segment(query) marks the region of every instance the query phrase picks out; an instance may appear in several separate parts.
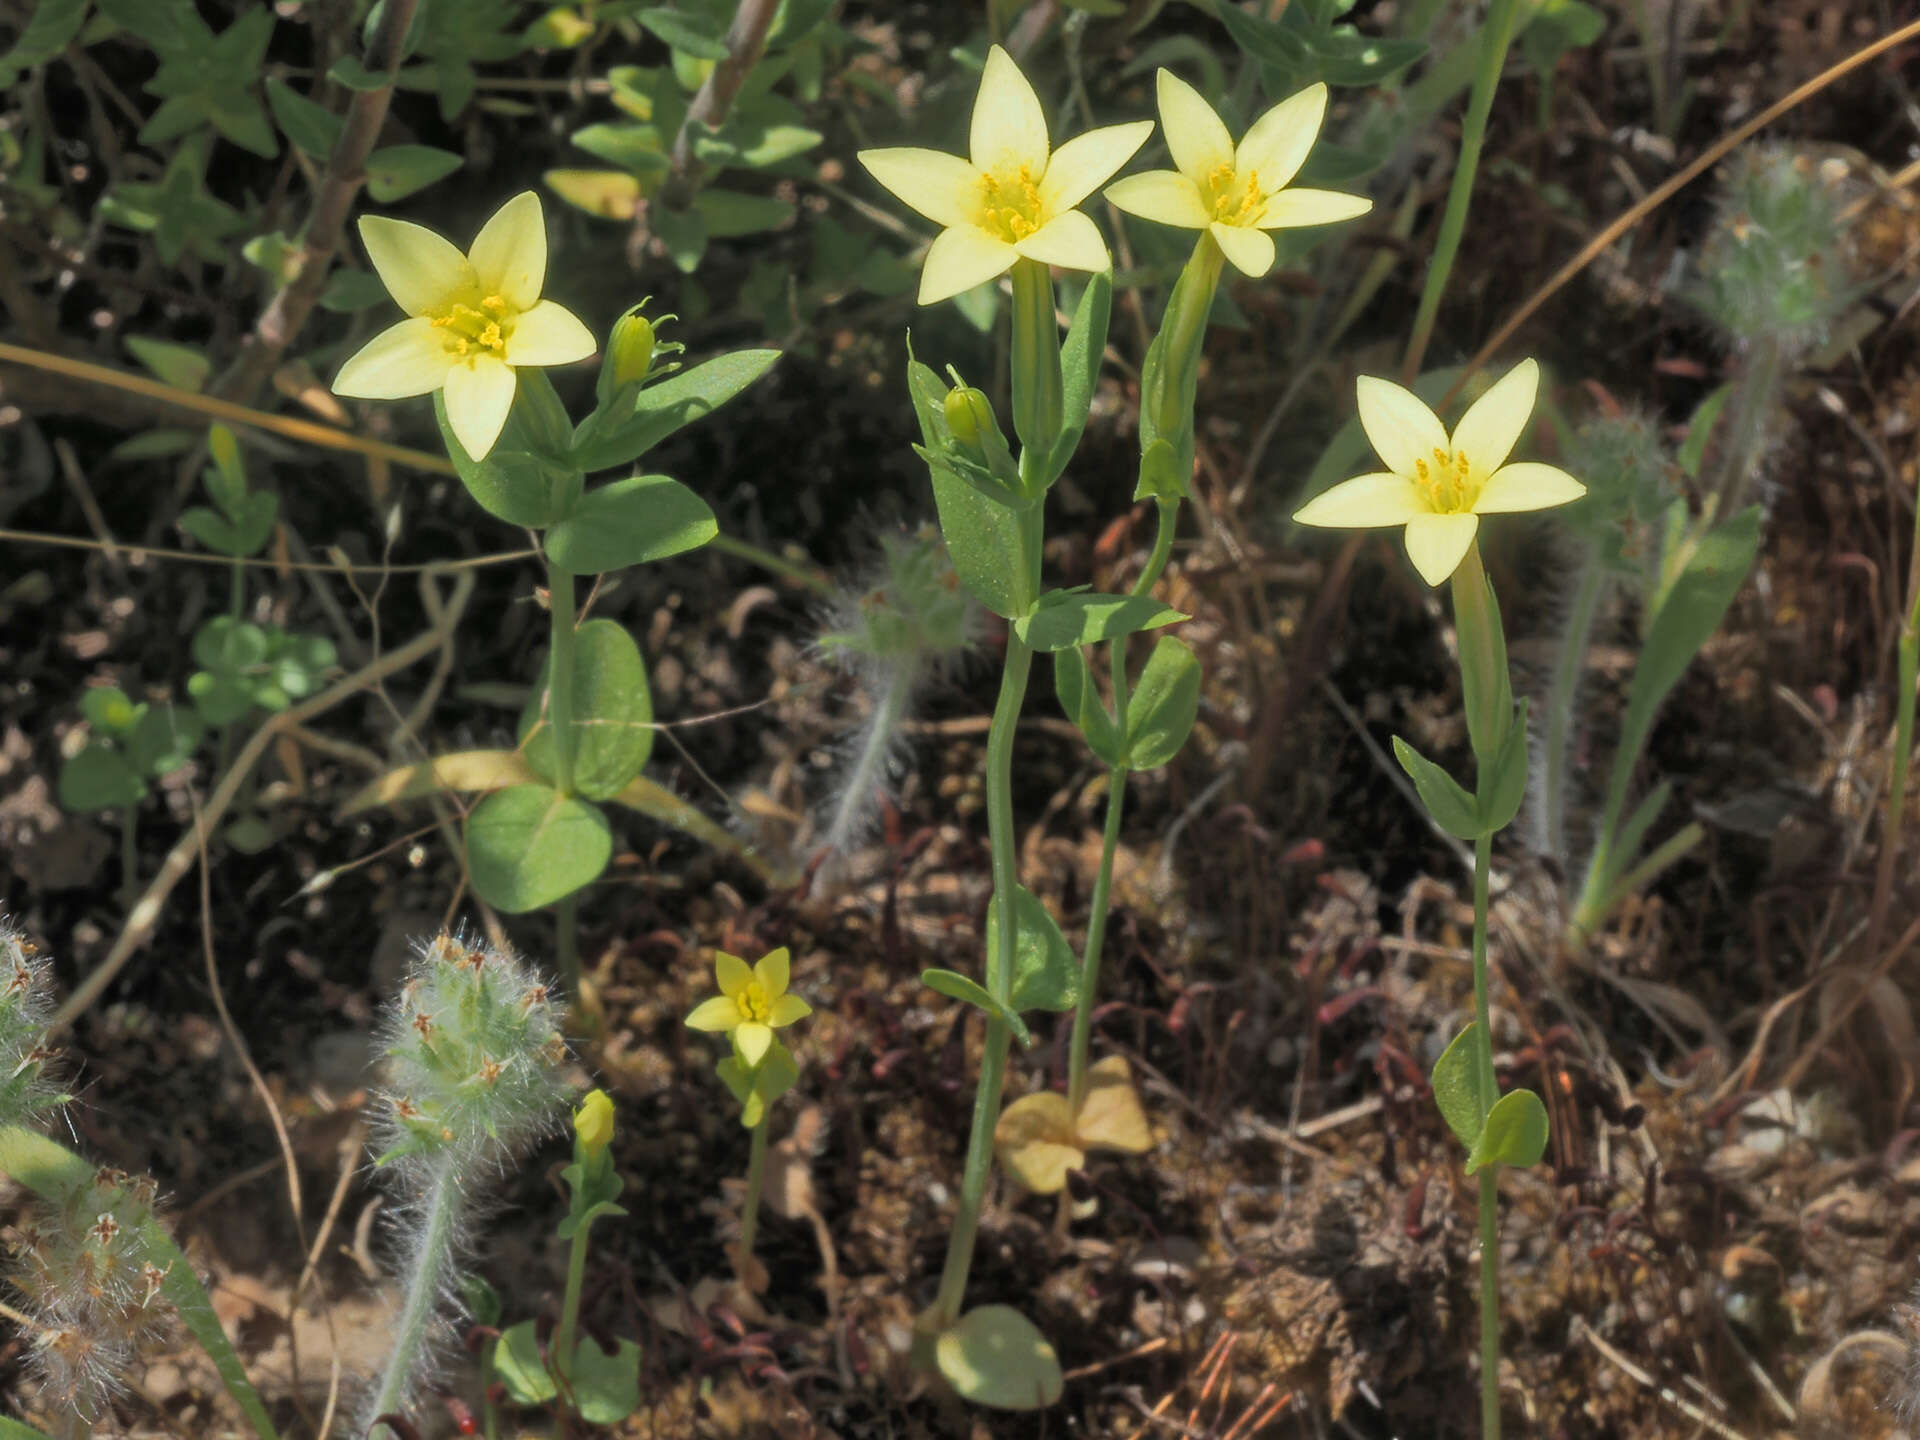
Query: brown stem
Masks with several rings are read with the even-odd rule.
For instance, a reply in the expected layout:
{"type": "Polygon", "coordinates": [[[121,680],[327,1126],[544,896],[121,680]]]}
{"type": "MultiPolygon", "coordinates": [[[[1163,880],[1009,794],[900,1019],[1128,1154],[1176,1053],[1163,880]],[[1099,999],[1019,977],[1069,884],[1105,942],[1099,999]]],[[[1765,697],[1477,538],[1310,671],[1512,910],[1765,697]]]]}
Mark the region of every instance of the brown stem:
{"type": "Polygon", "coordinates": [[[262,312],[236,358],[212,388],[217,397],[250,403],[304,326],[326,283],[348,218],[365,179],[365,163],[386,120],[396,73],[403,57],[403,46],[418,0],[387,0],[379,27],[367,48],[367,68],[387,78],[379,89],[353,92],[338,140],[332,150],[302,242],[298,268],[262,312]]]}
{"type": "MultiPolygon", "coordinates": [[[[778,0],[741,0],[726,37],[727,57],[717,62],[692,101],[676,137],[670,157],[670,169],[657,201],[671,209],[682,209],[691,199],[706,168],[693,148],[701,131],[722,127],[739,92],[764,51],[767,35],[779,6],[778,0]]],[[[647,235],[646,210],[642,209],[636,222],[635,244],[643,247],[647,235]]]]}

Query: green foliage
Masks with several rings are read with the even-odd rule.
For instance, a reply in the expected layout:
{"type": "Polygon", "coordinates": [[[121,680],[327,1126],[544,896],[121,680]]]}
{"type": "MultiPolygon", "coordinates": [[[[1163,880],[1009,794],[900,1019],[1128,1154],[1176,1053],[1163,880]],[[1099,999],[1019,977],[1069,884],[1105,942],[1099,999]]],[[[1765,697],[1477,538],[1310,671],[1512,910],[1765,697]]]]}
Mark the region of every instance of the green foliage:
{"type": "Polygon", "coordinates": [[[1052,591],[1042,596],[1029,613],[1015,619],[1014,628],[1024,642],[1037,651],[1050,652],[1102,642],[1188,619],[1184,614],[1147,596],[1111,595],[1074,591],[1052,591]]]}
{"type": "Polygon", "coordinates": [[[75,813],[136,805],[148,792],[148,783],[186,765],[202,736],[201,720],[194,712],[167,703],[133,702],[118,688],[104,687],[86,691],[80,704],[92,730],[86,745],[62,765],[57,788],[62,807],[75,813]]]}
{"type": "Polygon", "coordinates": [[[325,637],[295,633],[273,624],[263,626],[224,615],[209,619],[195,634],[192,656],[199,667],[188,679],[187,690],[206,725],[218,727],[236,723],[256,708],[275,713],[316,692],[338,660],[334,644],[325,637]]]}
{"type": "Polygon", "coordinates": [[[1075,645],[1054,652],[1053,663],[1057,697],[1066,716],[1080,731],[1097,757],[1114,769],[1128,764],[1128,736],[1099,696],[1083,652],[1075,645]]]}
{"type": "Polygon", "coordinates": [[[1131,769],[1150,770],[1168,764],[1184,746],[1197,717],[1202,679],[1200,663],[1187,646],[1171,636],[1160,638],[1128,700],[1126,735],[1126,763],[1131,769]]]}
{"type": "Polygon", "coordinates": [[[576,893],[603,873],[612,855],[612,835],[603,811],[585,801],[563,795],[548,785],[516,785],[490,794],[467,816],[466,847],[470,880],[478,897],[504,912],[514,915],[541,908],[576,893]]]}
{"type": "Polygon", "coordinates": [[[1709,319],[1739,341],[1778,340],[1792,351],[1818,342],[1855,294],[1848,234],[1841,217],[1844,196],[1823,165],[1811,155],[1785,146],[1748,146],[1727,162],[1717,203],[1717,221],[1700,251],[1694,300],[1709,319]]]}
{"type": "MultiPolygon", "coordinates": [[[[625,629],[610,619],[592,619],[576,627],[573,656],[574,785],[578,794],[590,800],[605,800],[617,795],[644,766],[653,746],[653,712],[646,668],[636,644],[625,629]]],[[[550,658],[520,722],[520,751],[530,767],[551,784],[555,778],[552,726],[541,708],[550,680],[550,658]]]]}

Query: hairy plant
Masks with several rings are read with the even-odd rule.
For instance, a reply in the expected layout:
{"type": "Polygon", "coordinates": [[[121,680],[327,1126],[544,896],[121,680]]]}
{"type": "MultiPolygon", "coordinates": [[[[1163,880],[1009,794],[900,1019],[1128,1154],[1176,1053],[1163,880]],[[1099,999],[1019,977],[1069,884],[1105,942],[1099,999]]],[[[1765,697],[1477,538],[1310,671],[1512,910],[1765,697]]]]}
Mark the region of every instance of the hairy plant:
{"type": "Polygon", "coordinates": [[[548,986],[526,963],[510,953],[444,933],[419,946],[418,959],[382,1016],[387,1068],[378,1088],[378,1161],[404,1202],[396,1228],[404,1290],[387,1369],[367,1403],[359,1431],[377,1440],[383,1416],[401,1414],[434,1364],[434,1349],[462,1304],[457,1282],[460,1258],[468,1251],[487,1181],[566,1114],[567,1088],[558,1071],[567,1054],[548,986]]]}

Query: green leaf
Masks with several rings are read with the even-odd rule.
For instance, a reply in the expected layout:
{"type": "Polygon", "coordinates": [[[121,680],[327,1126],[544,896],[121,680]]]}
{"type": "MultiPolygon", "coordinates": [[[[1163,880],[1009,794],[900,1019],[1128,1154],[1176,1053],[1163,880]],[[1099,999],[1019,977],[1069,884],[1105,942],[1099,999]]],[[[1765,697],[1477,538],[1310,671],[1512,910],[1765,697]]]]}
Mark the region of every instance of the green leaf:
{"type": "Polygon", "coordinates": [[[267,658],[269,644],[266,632],[258,626],[223,615],[214,617],[203,624],[196,633],[192,649],[194,661],[206,670],[227,674],[238,674],[263,663],[267,658]]]}
{"type": "Polygon", "coordinates": [[[135,770],[143,776],[160,777],[180,768],[188,762],[204,734],[202,722],[196,711],[171,704],[145,706],[127,742],[127,757],[135,770]]]}
{"type": "Polygon", "coordinates": [[[688,424],[714,412],[760,378],[781,357],[779,350],[753,349],[727,353],[640,389],[630,414],[612,417],[597,411],[581,424],[574,436],[572,459],[583,471],[591,472],[626,464],[688,424]]]}
{"type": "Polygon", "coordinates": [[[670,157],[667,150],[668,138],[653,124],[603,122],[587,126],[573,133],[572,143],[601,159],[642,177],[663,174],[670,166],[670,157]]]}
{"type": "MultiPolygon", "coordinates": [[[[1024,886],[1015,886],[1016,924],[1011,1008],[1018,1014],[1037,1009],[1062,1014],[1075,1008],[1079,993],[1080,965],[1074,951],[1045,905],[1024,886]]],[[[989,905],[986,946],[991,954],[998,946],[998,905],[989,905]]]]}
{"type": "Polygon", "coordinates": [[[239,497],[235,508],[239,513],[231,518],[224,517],[204,507],[191,507],[182,514],[180,522],[182,529],[213,551],[241,559],[257,553],[270,537],[277,514],[277,498],[271,492],[252,492],[239,497]]]}
{"type": "Polygon", "coordinates": [[[565,797],[546,785],[521,785],[495,792],[481,801],[468,818],[466,835],[469,875],[477,897],[508,914],[533,911],[576,892],[603,874],[612,853],[612,836],[605,815],[584,800],[565,797]]]}
{"type": "MultiPolygon", "coordinates": [[[[293,698],[303,698],[318,690],[326,674],[338,661],[334,644],[327,637],[285,631],[273,626],[269,632],[269,647],[264,680],[273,688],[293,698]]],[[[269,703],[266,708],[283,708],[269,703]]]]}
{"type": "Polygon", "coordinates": [[[1121,767],[1127,763],[1125,735],[1099,696],[1083,653],[1079,648],[1070,646],[1054,653],[1053,661],[1056,692],[1066,716],[1080,731],[1097,757],[1111,767],[1121,767]]]}
{"type": "Polygon", "coordinates": [[[968,1312],[939,1335],[935,1343],[936,1364],[941,1374],[963,1399],[983,1407],[1016,1411],[1043,1409],[1059,1400],[1065,1384],[1055,1350],[1030,1320],[1007,1305],[987,1305],[968,1312]]]}
{"type": "Polygon", "coordinates": [[[1606,14],[1579,0],[1540,0],[1532,21],[1519,36],[1522,52],[1537,75],[1547,77],[1552,75],[1560,58],[1568,52],[1594,44],[1606,30],[1606,14]]]}
{"type": "Polygon", "coordinates": [[[207,124],[231,142],[266,158],[278,156],[279,144],[265,110],[254,93],[277,18],[271,6],[242,11],[231,25],[216,38],[195,13],[191,24],[183,27],[183,42],[162,49],[160,67],[144,88],[164,101],[138,133],[141,143],[156,147],[207,124]]]}
{"type": "Polygon", "coordinates": [[[726,59],[729,53],[720,33],[719,26],[708,15],[684,12],[670,7],[653,7],[641,11],[634,17],[642,26],[673,48],[697,59],[717,61],[726,59]]]}
{"type": "Polygon", "coordinates": [[[244,717],[254,707],[255,699],[253,689],[241,679],[226,673],[198,670],[190,676],[187,685],[188,693],[206,724],[217,727],[232,724],[244,717]]]}
{"type": "Polygon", "coordinates": [[[769,1106],[790,1091],[797,1082],[799,1073],[796,1060],[786,1045],[776,1038],[758,1065],[749,1069],[736,1053],[730,1053],[716,1064],[716,1071],[741,1106],[740,1121],[743,1127],[751,1129],[759,1125],[769,1106]]]}
{"type": "Polygon", "coordinates": [[[928,987],[945,996],[979,1008],[991,1018],[997,1018],[1007,1025],[1023,1047],[1032,1047],[1033,1038],[1019,1015],[999,1002],[985,989],[974,981],[951,970],[935,968],[923,971],[922,982],[928,987]]]}
{"type": "Polygon", "coordinates": [[[1112,281],[1110,272],[1096,272],[1088,280],[1072,320],[1061,353],[1063,384],[1063,425],[1043,471],[1044,483],[1050,486],[1067,467],[1081,439],[1088,419],[1106,342],[1111,305],[1112,281]]]}
{"type": "Polygon", "coordinates": [[[1471,1151],[1479,1140],[1482,1130],[1482,1118],[1492,1107],[1495,1096],[1482,1094],[1481,1072],[1477,1055],[1476,1025],[1470,1022],[1446,1049],[1435,1066],[1431,1078],[1435,1101],[1445,1121],[1464,1147],[1471,1151]]]}
{"type": "Polygon", "coordinates": [[[325,107],[299,94],[277,77],[269,77],[265,86],[267,102],[281,130],[297,149],[315,160],[327,160],[339,137],[343,121],[325,107]]]}
{"type": "MultiPolygon", "coordinates": [[[[574,782],[576,792],[590,800],[612,799],[643,768],[653,746],[652,707],[647,672],[637,644],[623,627],[609,619],[592,619],[578,626],[573,640],[574,782]]],[[[551,674],[551,658],[543,667],[537,689],[520,721],[520,740],[526,764],[550,783],[554,776],[553,728],[543,709],[551,674]]]]}
{"type": "Polygon", "coordinates": [[[792,204],[770,197],[751,195],[716,189],[703,189],[695,197],[692,205],[703,223],[708,239],[732,238],[760,233],[781,227],[792,218],[795,208],[792,204]]]}
{"type": "Polygon", "coordinates": [[[482,1277],[469,1272],[461,1277],[459,1286],[462,1299],[475,1324],[497,1329],[503,1314],[502,1303],[497,1291],[482,1277]]]}
{"type": "Polygon", "coordinates": [[[30,18],[6,53],[0,56],[0,88],[10,88],[20,74],[58,57],[78,35],[86,13],[87,0],[39,0],[30,18]]]}
{"type": "Polygon", "coordinates": [[[1172,637],[1160,637],[1129,700],[1127,722],[1127,764],[1134,770],[1151,770],[1169,763],[1185,744],[1197,717],[1202,677],[1199,661],[1181,641],[1172,637]]]}
{"type": "Polygon", "coordinates": [[[1544,1154],[1549,1134],[1548,1116],[1541,1098],[1529,1089],[1518,1089],[1503,1096],[1493,1105],[1484,1125],[1471,1149],[1465,1169],[1471,1175],[1487,1165],[1501,1165],[1525,1169],[1537,1164],[1544,1154]]]}
{"type": "Polygon", "coordinates": [[[61,765],[58,781],[60,807],[74,814],[137,804],[147,793],[146,785],[121,753],[102,744],[90,743],[61,765]]]}
{"type": "Polygon", "coordinates": [[[1690,479],[1697,479],[1718,419],[1733,391],[1733,384],[1725,384],[1709,393],[1696,408],[1689,422],[1686,435],[1675,457],[1684,472],[1690,479]]]}
{"type": "Polygon", "coordinates": [[[554,471],[533,454],[511,447],[521,433],[515,418],[510,415],[506,432],[485,459],[476,461],[470,457],[447,422],[443,392],[434,391],[433,405],[450,461],[470,494],[487,512],[511,524],[531,528],[544,528],[556,520],[554,471]]]}
{"type": "Polygon", "coordinates": [[[1396,759],[1412,780],[1429,815],[1447,833],[1463,839],[1477,839],[1482,830],[1475,799],[1443,769],[1427,759],[1397,735],[1392,742],[1396,759]]]}
{"type": "Polygon", "coordinates": [[[163,382],[175,388],[197,393],[203,388],[211,374],[212,362],[204,353],[195,347],[142,336],[127,336],[124,340],[125,347],[143,365],[163,382]]]}
{"type": "Polygon", "coordinates": [[[429,186],[460,169],[465,160],[459,154],[423,145],[397,145],[380,148],[369,155],[365,167],[368,192],[375,201],[383,204],[395,202],[429,186]]]}
{"type": "Polygon", "coordinates": [[[954,569],[967,589],[983,606],[1006,619],[1013,619],[1018,609],[1018,578],[1023,564],[1019,513],[985,495],[942,465],[931,466],[931,480],[940,526],[954,569]]]}
{"type": "Polygon", "coordinates": [[[199,441],[198,431],[167,427],[150,430],[136,434],[114,446],[108,453],[108,459],[118,461],[138,461],[169,458],[182,454],[194,447],[199,441]]]}
{"type": "Polygon", "coordinates": [[[535,1321],[526,1320],[509,1327],[502,1332],[495,1346],[493,1363],[495,1374],[516,1404],[529,1407],[545,1405],[557,1397],[558,1389],[541,1356],[535,1321]]]}
{"type": "Polygon", "coordinates": [[[119,687],[92,687],[83,693],[79,702],[81,713],[90,725],[106,734],[118,737],[130,734],[143,717],[147,706],[135,704],[119,687]]]}
{"type": "Polygon", "coordinates": [[[663,559],[708,544],[718,533],[717,521],[708,505],[687,486],[664,475],[642,475],[588,490],[567,518],[551,528],[545,540],[545,550],[551,562],[577,575],[596,574],[663,559]]]}
{"type": "Polygon", "coordinates": [[[1669,802],[1673,788],[1670,781],[1662,780],[1639,802],[1621,825],[1608,850],[1605,873],[1598,878],[1597,890],[1603,894],[1611,891],[1615,882],[1637,858],[1652,825],[1669,802]]]}
{"type": "Polygon", "coordinates": [[[242,213],[208,193],[203,180],[211,141],[205,133],[191,137],[176,149],[160,181],[116,183],[101,200],[100,213],[109,222],[154,237],[155,249],[164,263],[174,266],[187,252],[213,266],[223,266],[232,259],[224,240],[247,225],[242,213]]]}
{"type": "Polygon", "coordinates": [[[697,269],[705,253],[709,237],[704,219],[696,209],[679,210],[657,205],[649,213],[648,219],[654,233],[665,248],[669,258],[683,274],[690,274],[697,269]]]}
{"type": "Polygon", "coordinates": [[[1053,591],[1043,596],[1030,614],[1014,620],[1014,628],[1021,639],[1035,650],[1052,652],[1074,646],[1093,644],[1184,620],[1190,617],[1147,596],[1113,595],[1088,592],[1053,591]]]}
{"type": "Polygon", "coordinates": [[[1478,789],[1485,798],[1479,813],[1480,834],[1494,834],[1512,822],[1525,798],[1531,756],[1527,736],[1527,727],[1530,702],[1524,699],[1519,702],[1514,718],[1487,774],[1478,780],[1478,789]]]}
{"type": "Polygon", "coordinates": [[[640,1351],[634,1341],[619,1337],[611,1354],[602,1350],[597,1340],[584,1334],[577,1343],[568,1373],[577,1415],[590,1426],[612,1426],[621,1423],[638,1408],[640,1351]]]}
{"type": "Polygon", "coordinates": [[[351,314],[388,300],[387,291],[377,275],[365,270],[335,267],[329,275],[318,301],[319,307],[332,313],[351,314]]]}

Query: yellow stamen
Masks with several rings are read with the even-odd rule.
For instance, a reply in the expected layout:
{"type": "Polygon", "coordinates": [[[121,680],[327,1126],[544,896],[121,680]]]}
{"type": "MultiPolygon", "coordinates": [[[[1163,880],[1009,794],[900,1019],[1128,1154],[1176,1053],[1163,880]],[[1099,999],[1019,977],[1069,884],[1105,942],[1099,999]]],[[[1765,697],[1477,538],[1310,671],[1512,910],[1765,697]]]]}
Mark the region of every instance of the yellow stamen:
{"type": "Polygon", "coordinates": [[[1205,202],[1213,219],[1230,225],[1251,226],[1256,224],[1265,212],[1265,198],[1261,193],[1257,171],[1249,171],[1243,178],[1231,162],[1222,162],[1209,173],[1202,187],[1205,202]]]}
{"type": "Polygon", "coordinates": [[[450,331],[445,348],[456,357],[466,357],[476,350],[504,357],[507,338],[511,331],[507,302],[496,294],[481,299],[479,309],[456,301],[443,313],[432,318],[431,323],[435,328],[450,331]]]}
{"type": "Polygon", "coordinates": [[[1042,225],[1039,185],[1026,165],[1022,165],[1010,177],[989,173],[981,175],[981,207],[978,224],[1009,243],[1015,243],[1035,233],[1042,225]]]}
{"type": "Polygon", "coordinates": [[[1449,514],[1470,512],[1473,500],[1470,463],[1466,455],[1458,450],[1450,453],[1436,447],[1432,451],[1432,466],[1423,458],[1414,461],[1414,479],[1427,493],[1436,513],[1449,514]]]}
{"type": "Polygon", "coordinates": [[[757,980],[752,980],[735,998],[735,1005],[746,1021],[764,1023],[770,1018],[772,1005],[763,985],[757,980]]]}

